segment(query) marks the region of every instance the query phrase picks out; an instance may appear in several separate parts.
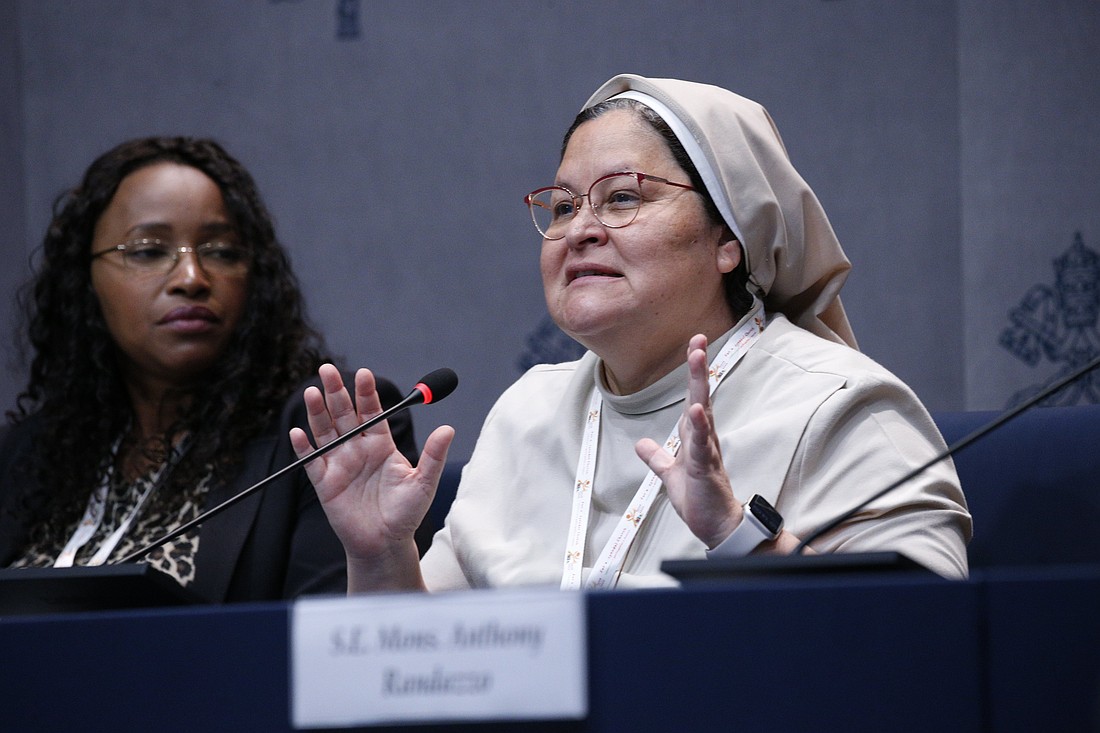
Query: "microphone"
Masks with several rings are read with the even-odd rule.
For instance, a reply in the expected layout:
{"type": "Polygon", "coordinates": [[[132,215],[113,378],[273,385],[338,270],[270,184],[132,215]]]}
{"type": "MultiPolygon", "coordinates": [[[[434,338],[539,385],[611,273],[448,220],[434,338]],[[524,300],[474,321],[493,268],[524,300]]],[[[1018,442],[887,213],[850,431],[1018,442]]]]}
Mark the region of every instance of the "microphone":
{"type": "Polygon", "coordinates": [[[1099,356],[1070,374],[1048,386],[1030,398],[955,442],[945,450],[925,463],[917,467],[840,515],[820,526],[802,539],[790,555],[800,555],[809,544],[853,516],[872,502],[882,497],[921,474],[939,462],[946,459],[1040,402],[1046,399],[1094,369],[1100,365],[1099,356]]]}
{"type": "Polygon", "coordinates": [[[154,541],[111,564],[121,564],[135,561],[159,546],[183,534],[195,526],[230,507],[293,470],[317,458],[397,413],[417,404],[431,404],[441,401],[452,393],[458,385],[458,378],[455,372],[448,368],[440,368],[425,375],[399,403],[368,419],[360,425],[235,495],[154,541]]]}

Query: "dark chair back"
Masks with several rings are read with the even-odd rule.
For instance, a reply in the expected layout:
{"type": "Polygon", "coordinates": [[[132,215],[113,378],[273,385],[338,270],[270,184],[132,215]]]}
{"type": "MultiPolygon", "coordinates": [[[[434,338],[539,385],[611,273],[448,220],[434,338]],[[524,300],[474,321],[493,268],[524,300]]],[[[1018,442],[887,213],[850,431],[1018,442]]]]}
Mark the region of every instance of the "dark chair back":
{"type": "MultiPolygon", "coordinates": [[[[1039,407],[1023,413],[957,452],[954,460],[974,523],[974,535],[968,551],[971,567],[1076,563],[1100,563],[1100,405],[1066,407],[1039,407]]],[[[1000,412],[942,412],[932,414],[949,446],[994,420],[1000,412]]]]}

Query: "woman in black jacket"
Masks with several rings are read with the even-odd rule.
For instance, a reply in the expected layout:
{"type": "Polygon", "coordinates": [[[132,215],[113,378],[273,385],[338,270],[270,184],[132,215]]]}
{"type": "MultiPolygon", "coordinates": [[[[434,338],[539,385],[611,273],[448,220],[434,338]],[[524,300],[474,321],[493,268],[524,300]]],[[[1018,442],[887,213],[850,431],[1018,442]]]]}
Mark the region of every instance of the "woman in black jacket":
{"type": "MultiPolygon", "coordinates": [[[[151,542],[295,459],[286,436],[291,426],[306,424],[300,391],[327,359],[321,337],[306,323],[299,286],[250,174],[215,141],[179,137],[130,140],[103,154],[89,167],[81,184],[58,199],[33,278],[20,297],[32,359],[29,379],[0,441],[0,567],[61,566],[110,563],[151,542]]],[[[344,554],[301,471],[297,471],[146,555],[146,561],[210,601],[281,599],[314,592],[342,592],[345,584],[344,554]]],[[[416,460],[411,422],[406,415],[391,421],[403,453],[416,460]]],[[[401,399],[396,387],[386,382],[389,402],[401,399]]]]}

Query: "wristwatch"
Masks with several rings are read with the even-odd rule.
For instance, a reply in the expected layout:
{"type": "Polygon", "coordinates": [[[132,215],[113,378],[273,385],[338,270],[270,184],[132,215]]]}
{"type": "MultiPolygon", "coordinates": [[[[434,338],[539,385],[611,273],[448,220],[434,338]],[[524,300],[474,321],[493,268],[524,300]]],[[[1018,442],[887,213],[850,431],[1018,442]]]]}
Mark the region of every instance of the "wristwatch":
{"type": "Polygon", "coordinates": [[[740,557],[748,554],[762,542],[774,540],[779,534],[783,525],[783,518],[775,508],[765,499],[757,494],[743,505],[743,520],[726,539],[714,548],[707,551],[707,558],[726,557],[740,557]]]}

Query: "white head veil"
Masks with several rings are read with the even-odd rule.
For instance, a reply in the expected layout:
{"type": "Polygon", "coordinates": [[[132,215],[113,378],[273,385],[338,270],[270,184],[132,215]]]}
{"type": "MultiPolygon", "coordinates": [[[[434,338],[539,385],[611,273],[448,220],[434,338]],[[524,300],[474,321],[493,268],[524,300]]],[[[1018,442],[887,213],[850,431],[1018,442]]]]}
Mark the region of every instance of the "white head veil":
{"type": "Polygon", "coordinates": [[[820,336],[858,348],[838,295],[851,267],[816,196],[792,166],[780,136],[768,112],[757,103],[716,86],[671,79],[649,79],[627,73],[613,77],[589,97],[585,109],[613,97],[636,99],[652,109],[668,124],[687,151],[716,206],[741,243],[750,277],[750,287],[754,287],[768,310],[782,312],[796,324],[820,336]]]}

